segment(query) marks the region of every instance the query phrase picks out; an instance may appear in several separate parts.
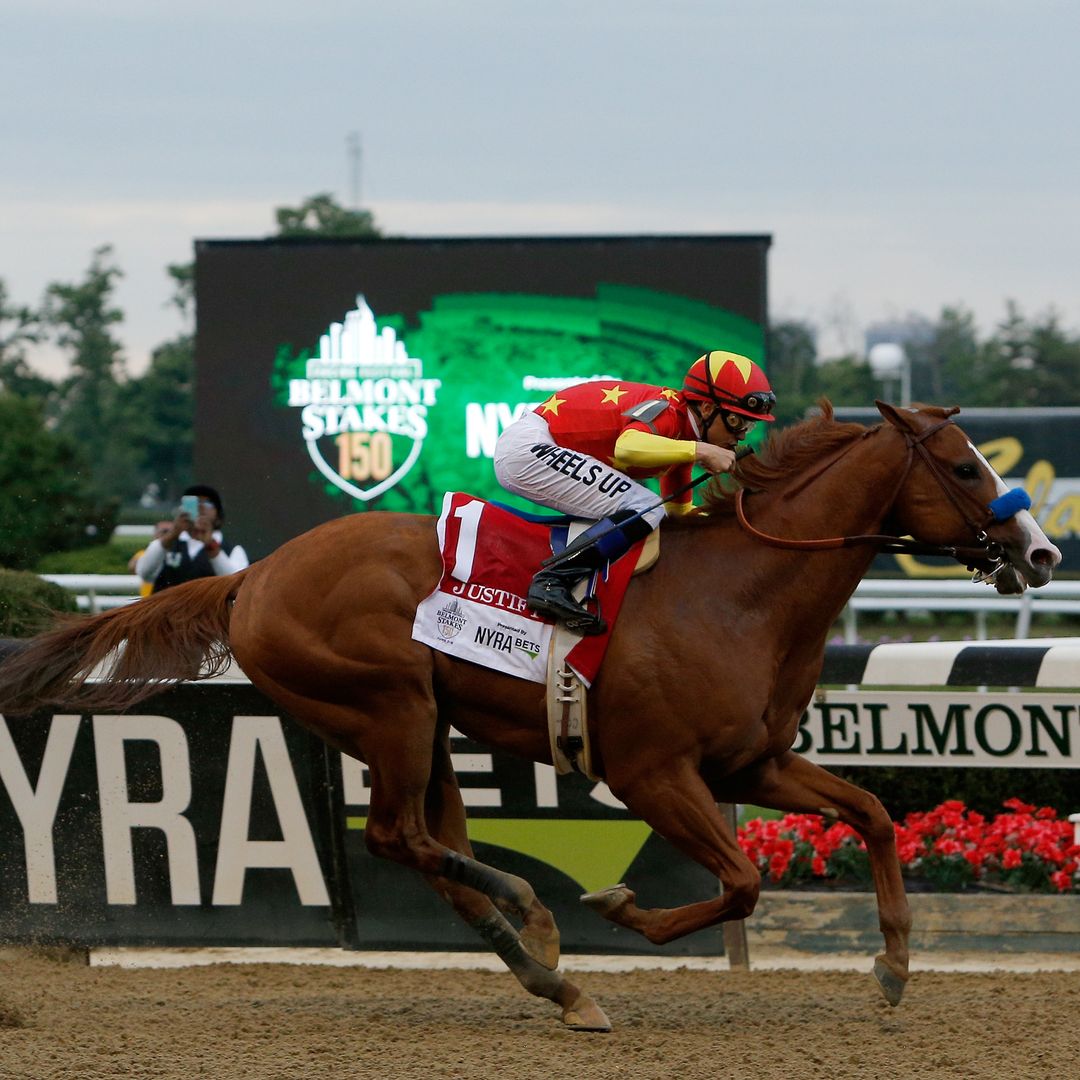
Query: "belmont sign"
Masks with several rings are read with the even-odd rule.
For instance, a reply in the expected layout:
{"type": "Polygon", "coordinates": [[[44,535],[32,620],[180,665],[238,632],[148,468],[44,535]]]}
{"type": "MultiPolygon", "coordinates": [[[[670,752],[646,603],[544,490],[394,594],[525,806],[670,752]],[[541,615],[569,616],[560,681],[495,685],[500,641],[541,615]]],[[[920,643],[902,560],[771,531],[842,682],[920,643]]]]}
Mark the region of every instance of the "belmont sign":
{"type": "Polygon", "coordinates": [[[803,716],[793,750],[820,764],[975,767],[1080,768],[1080,694],[1065,692],[1059,694],[930,692],[926,691],[888,692],[818,690],[803,716]]]}
{"type": "Polygon", "coordinates": [[[357,296],[357,307],[322,335],[317,356],[297,360],[303,371],[291,373],[287,385],[286,405],[300,410],[303,438],[311,459],[325,480],[363,503],[375,498],[402,481],[419,458],[428,430],[428,410],[436,405],[441,379],[424,378],[422,360],[411,357],[391,326],[379,329],[374,315],[362,296],[357,296]],[[334,444],[329,462],[323,452],[324,438],[334,444]]]}

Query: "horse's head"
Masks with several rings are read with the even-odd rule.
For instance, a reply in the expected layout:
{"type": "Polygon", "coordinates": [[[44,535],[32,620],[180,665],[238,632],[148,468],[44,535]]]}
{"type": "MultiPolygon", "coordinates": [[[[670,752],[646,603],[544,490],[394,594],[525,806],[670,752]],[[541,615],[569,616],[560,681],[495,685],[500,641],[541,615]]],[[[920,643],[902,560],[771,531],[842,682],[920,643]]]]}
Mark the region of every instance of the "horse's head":
{"type": "MultiPolygon", "coordinates": [[[[999,500],[1009,489],[961,428],[950,420],[959,408],[944,409],[931,407],[897,408],[878,401],[876,405],[887,423],[904,438],[909,454],[909,468],[894,504],[891,517],[894,528],[929,543],[968,547],[981,544],[999,545],[1003,566],[993,579],[1000,593],[1021,593],[1027,585],[1036,587],[1048,583],[1061,559],[1060,551],[1049,541],[1027,508],[1015,509],[1010,500],[999,500]]],[[[986,565],[995,561],[991,552],[986,565]]]]}

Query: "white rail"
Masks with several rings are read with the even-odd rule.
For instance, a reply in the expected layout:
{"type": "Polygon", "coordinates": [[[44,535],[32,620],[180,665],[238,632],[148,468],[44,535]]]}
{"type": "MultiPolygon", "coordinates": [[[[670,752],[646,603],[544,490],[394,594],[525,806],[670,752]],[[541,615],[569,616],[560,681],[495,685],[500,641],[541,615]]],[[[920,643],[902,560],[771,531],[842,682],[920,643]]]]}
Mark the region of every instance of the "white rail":
{"type": "Polygon", "coordinates": [[[42,578],[76,593],[79,610],[94,613],[128,604],[139,598],[139,589],[143,583],[141,578],[135,575],[53,574],[41,574],[42,578]]]}
{"type": "MultiPolygon", "coordinates": [[[[866,579],[859,584],[842,617],[846,643],[858,641],[858,615],[865,612],[914,611],[971,613],[974,617],[977,639],[987,639],[987,616],[995,614],[1016,614],[1014,637],[1021,640],[1029,637],[1032,617],[1039,614],[1064,614],[1080,616],[1080,581],[1055,581],[1037,590],[1028,590],[1020,597],[1001,597],[989,586],[956,579],[866,579]]],[[[94,612],[125,605],[138,598],[141,579],[134,575],[43,574],[42,577],[76,593],[80,610],[94,612]]]]}
{"type": "Polygon", "coordinates": [[[956,579],[866,579],[861,582],[843,613],[844,637],[849,645],[858,642],[857,621],[859,613],[893,611],[966,612],[974,615],[977,639],[987,639],[987,616],[994,614],[1016,614],[1016,622],[1013,637],[1022,640],[1029,637],[1032,617],[1036,614],[1057,614],[1080,615],[1080,581],[1068,580],[1054,581],[1036,590],[1028,589],[1019,597],[1000,596],[991,586],[956,579]]]}

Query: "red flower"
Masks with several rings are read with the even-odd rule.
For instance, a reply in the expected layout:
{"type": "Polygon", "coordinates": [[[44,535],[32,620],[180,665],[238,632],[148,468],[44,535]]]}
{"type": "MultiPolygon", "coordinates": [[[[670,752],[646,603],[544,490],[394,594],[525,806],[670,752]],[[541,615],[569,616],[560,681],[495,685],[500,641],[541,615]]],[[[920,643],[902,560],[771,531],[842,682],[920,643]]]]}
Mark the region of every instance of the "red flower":
{"type": "MultiPolygon", "coordinates": [[[[896,850],[902,866],[919,874],[924,857],[932,855],[953,861],[959,855],[972,869],[975,881],[1000,879],[1000,875],[1028,866],[1023,880],[1010,876],[1010,883],[1023,888],[1039,888],[1039,879],[1062,892],[1080,892],[1080,846],[1074,842],[1072,824],[1058,819],[1053,808],[1036,808],[1013,798],[1005,803],[1005,811],[990,820],[952,799],[924,813],[911,813],[895,826],[896,850]]],[[[821,878],[851,871],[850,858],[832,858],[842,850],[866,850],[862,840],[852,828],[839,822],[826,826],[824,818],[815,814],[787,814],[781,819],[749,821],[738,830],[739,845],[759,869],[777,883],[790,874],[821,878]]]]}
{"type": "Polygon", "coordinates": [[[1005,869],[1014,869],[1018,867],[1022,864],[1022,857],[1021,852],[1014,848],[1009,848],[1004,853],[1002,864],[1005,869]]]}
{"type": "Polygon", "coordinates": [[[1074,875],[1063,870],[1054,872],[1050,875],[1050,879],[1053,885],[1061,892],[1066,892],[1071,890],[1074,884],[1074,875]]]}

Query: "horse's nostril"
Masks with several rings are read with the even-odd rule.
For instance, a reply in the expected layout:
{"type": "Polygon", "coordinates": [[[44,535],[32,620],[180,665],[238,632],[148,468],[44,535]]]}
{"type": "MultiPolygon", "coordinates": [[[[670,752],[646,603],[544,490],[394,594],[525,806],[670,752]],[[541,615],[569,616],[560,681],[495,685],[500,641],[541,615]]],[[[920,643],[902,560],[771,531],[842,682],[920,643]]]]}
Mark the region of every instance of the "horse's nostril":
{"type": "Polygon", "coordinates": [[[1055,553],[1052,549],[1041,548],[1031,552],[1030,561],[1033,566],[1046,567],[1055,567],[1060,558],[1055,557],[1055,553]]]}

